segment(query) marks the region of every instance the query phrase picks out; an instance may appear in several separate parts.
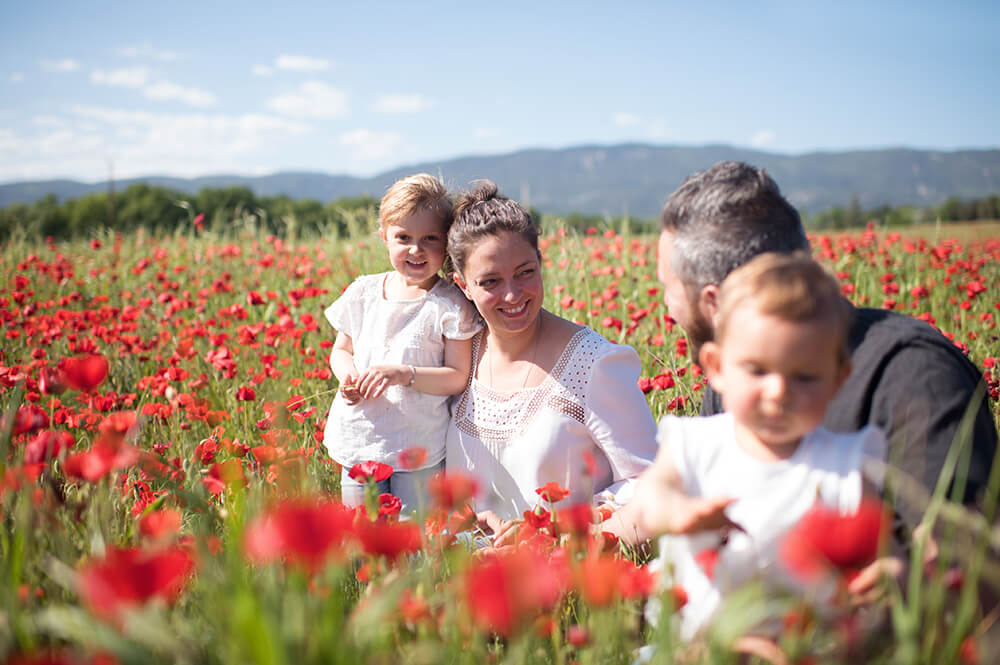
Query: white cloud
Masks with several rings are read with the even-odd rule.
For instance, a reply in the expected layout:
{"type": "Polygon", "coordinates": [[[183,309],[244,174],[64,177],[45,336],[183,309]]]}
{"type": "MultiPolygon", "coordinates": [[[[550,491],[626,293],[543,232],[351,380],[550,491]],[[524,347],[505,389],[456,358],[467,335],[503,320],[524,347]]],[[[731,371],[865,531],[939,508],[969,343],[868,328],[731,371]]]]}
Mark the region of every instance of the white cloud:
{"type": "Polygon", "coordinates": [[[373,110],[380,113],[395,114],[399,114],[414,113],[426,110],[434,106],[434,102],[417,93],[411,94],[392,94],[380,96],[373,105],[373,110]]]}
{"type": "Polygon", "coordinates": [[[393,132],[378,132],[366,129],[358,129],[342,134],[340,138],[341,143],[354,149],[355,157],[364,160],[378,160],[389,156],[397,151],[401,143],[401,136],[393,132]]]}
{"type": "Polygon", "coordinates": [[[47,115],[42,115],[34,116],[31,120],[33,125],[41,127],[63,127],[67,125],[66,119],[53,115],[47,115]]]}
{"type": "Polygon", "coordinates": [[[282,54],[278,56],[274,64],[274,68],[286,70],[314,72],[319,71],[327,71],[331,66],[330,61],[326,59],[295,55],[282,54]]]}
{"type": "Polygon", "coordinates": [[[126,68],[108,71],[100,70],[95,70],[91,72],[91,81],[96,84],[130,88],[139,88],[145,85],[149,78],[149,70],[144,67],[136,67],[132,68],[126,68]]]}
{"type": "Polygon", "coordinates": [[[500,130],[497,128],[481,127],[474,129],[473,134],[474,138],[479,139],[485,139],[494,138],[500,135],[500,130]]]}
{"type": "Polygon", "coordinates": [[[148,98],[159,101],[165,101],[176,100],[197,107],[207,107],[214,106],[217,102],[217,98],[211,93],[196,88],[186,87],[167,81],[160,81],[143,88],[143,95],[148,98]]]}
{"type": "Polygon", "coordinates": [[[43,71],[51,72],[70,72],[78,70],[80,67],[80,63],[73,59],[67,58],[66,59],[56,60],[43,60],[39,63],[43,71]]]}
{"type": "Polygon", "coordinates": [[[663,139],[667,137],[668,129],[666,121],[662,118],[659,117],[652,120],[649,125],[648,136],[652,139],[663,139]]]}
{"type": "Polygon", "coordinates": [[[273,75],[274,71],[274,68],[266,65],[254,65],[251,70],[252,74],[256,76],[267,77],[273,75]]]}
{"type": "Polygon", "coordinates": [[[24,79],[24,74],[20,72],[13,72],[9,77],[9,81],[12,83],[21,83],[24,79]]]}
{"type": "Polygon", "coordinates": [[[330,118],[342,115],[347,112],[347,93],[319,81],[311,80],[303,83],[296,92],[288,93],[274,97],[266,102],[267,108],[288,116],[304,118],[330,118]]]}
{"type": "Polygon", "coordinates": [[[177,114],[88,106],[74,106],[69,109],[69,119],[77,126],[40,126],[36,135],[27,136],[0,128],[0,180],[19,180],[68,176],[94,181],[108,177],[108,163],[113,165],[115,177],[122,178],[153,174],[190,176],[207,173],[252,171],[256,151],[274,149],[309,131],[309,127],[299,122],[274,115],[254,113],[235,115],[195,112],[177,114]],[[88,131],[80,128],[88,122],[95,128],[88,131]]]}
{"type": "Polygon", "coordinates": [[[146,42],[136,45],[131,45],[118,48],[116,52],[119,56],[131,58],[148,58],[166,62],[175,60],[179,57],[176,52],[168,50],[155,49],[150,42],[146,42]]]}
{"type": "Polygon", "coordinates": [[[640,117],[634,113],[626,112],[616,112],[613,116],[613,121],[616,126],[624,127],[637,125],[640,121],[640,117]]]}
{"type": "Polygon", "coordinates": [[[765,128],[754,133],[750,139],[751,146],[758,148],[766,147],[774,143],[777,134],[771,130],[765,128]]]}

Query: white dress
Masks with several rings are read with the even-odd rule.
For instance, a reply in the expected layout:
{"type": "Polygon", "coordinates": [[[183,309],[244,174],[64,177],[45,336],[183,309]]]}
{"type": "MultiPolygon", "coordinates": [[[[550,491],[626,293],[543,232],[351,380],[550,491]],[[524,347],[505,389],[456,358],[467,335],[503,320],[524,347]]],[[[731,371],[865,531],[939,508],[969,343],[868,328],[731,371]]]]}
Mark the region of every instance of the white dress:
{"type": "MultiPolygon", "coordinates": [[[[582,327],[569,341],[549,375],[538,386],[509,392],[494,390],[480,382],[473,374],[464,392],[455,399],[447,440],[446,469],[470,473],[479,480],[480,494],[476,510],[491,509],[504,519],[518,518],[540,500],[535,491],[552,480],[572,492],[557,508],[592,499],[598,493],[600,500],[624,505],[631,493],[631,480],[648,466],[656,454],[656,426],[645,398],[637,384],[641,365],[637,353],[630,346],[612,344],[593,330],[582,327]],[[593,474],[588,471],[587,452],[595,464],[593,474]]],[[[478,358],[482,335],[473,339],[473,359],[478,358]]]]}
{"type": "MultiPolygon", "coordinates": [[[[679,584],[688,593],[688,601],[681,611],[681,636],[689,640],[717,613],[727,594],[753,580],[775,588],[822,597],[827,590],[806,587],[783,568],[779,559],[781,539],[817,501],[848,515],[857,510],[862,494],[862,474],[880,486],[879,466],[886,449],[884,434],[872,425],[853,433],[835,433],[820,427],[806,435],[790,458],[771,462],[759,460],[746,453],[735,440],[733,415],[725,413],[709,417],[682,418],[666,415],[659,425],[660,446],[667,446],[686,495],[694,497],[728,496],[738,499],[725,512],[734,521],[746,529],[746,533],[731,532],[724,547],[717,532],[706,532],[688,536],[662,536],[659,540],[661,576],[663,587],[679,584]],[[719,558],[714,570],[714,579],[709,579],[694,557],[707,548],[718,548],[719,558]]],[[[655,624],[659,610],[657,602],[651,602],[647,614],[655,624]]]]}
{"type": "MultiPolygon", "coordinates": [[[[444,338],[460,340],[472,337],[482,326],[475,309],[458,288],[441,279],[422,297],[411,300],[387,300],[384,295],[385,281],[391,272],[358,277],[323,314],[335,329],[350,336],[353,343],[355,368],[361,373],[370,366],[380,364],[401,364],[424,367],[444,365],[444,338]]],[[[445,456],[445,436],[449,421],[448,396],[426,394],[405,386],[389,386],[380,397],[348,405],[338,391],[331,408],[324,433],[324,443],[333,459],[345,467],[370,460],[397,466],[397,454],[408,447],[423,446],[428,452],[425,468],[438,464],[445,456]]]]}

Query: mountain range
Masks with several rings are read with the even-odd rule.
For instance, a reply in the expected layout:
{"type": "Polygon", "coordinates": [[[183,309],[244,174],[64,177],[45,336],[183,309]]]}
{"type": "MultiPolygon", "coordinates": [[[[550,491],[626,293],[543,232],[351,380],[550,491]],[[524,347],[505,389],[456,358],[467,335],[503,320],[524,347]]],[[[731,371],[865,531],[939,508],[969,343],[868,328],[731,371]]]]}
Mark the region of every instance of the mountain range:
{"type": "MultiPolygon", "coordinates": [[[[590,145],[558,149],[528,149],[500,155],[470,156],[403,166],[368,178],[312,172],[283,172],[262,176],[216,175],[189,179],[155,176],[114,181],[117,191],[139,181],[192,194],[202,188],[246,186],[260,196],[286,195],[292,198],[310,198],[325,202],[341,197],[369,195],[379,199],[391,183],[405,175],[422,171],[440,175],[449,186],[458,189],[477,178],[492,178],[506,194],[541,211],[556,214],[575,213],[656,218],[667,196],[690,174],[722,160],[735,159],[763,167],[775,178],[787,198],[803,212],[813,213],[856,200],[863,209],[884,205],[936,205],[951,197],[969,200],[1000,192],[1000,149],[937,151],[900,148],[787,155],[720,145],[692,147],[625,144],[612,146],[590,145]]],[[[109,189],[109,182],[86,183],[67,180],[54,180],[0,184],[0,207],[16,202],[30,203],[51,194],[62,200],[109,189]]]]}

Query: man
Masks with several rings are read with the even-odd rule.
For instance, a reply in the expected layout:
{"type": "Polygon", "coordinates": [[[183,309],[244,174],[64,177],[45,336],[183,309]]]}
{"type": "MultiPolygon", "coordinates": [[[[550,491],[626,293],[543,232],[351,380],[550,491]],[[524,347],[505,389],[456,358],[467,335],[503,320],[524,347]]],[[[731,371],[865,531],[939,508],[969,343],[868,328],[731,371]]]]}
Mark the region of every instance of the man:
{"type": "MultiPolygon", "coordinates": [[[[963,501],[970,504],[982,499],[997,446],[997,434],[979,371],[954,345],[930,325],[910,317],[883,310],[856,308],[849,341],[853,370],[827,411],[824,426],[834,431],[855,431],[870,423],[882,427],[890,443],[888,462],[917,482],[917,491],[889,479],[889,484],[897,488],[897,511],[910,529],[920,523],[925,506],[919,489],[932,493],[954,440],[972,444],[967,466],[961,463],[955,477],[966,479],[963,501]]],[[[720,285],[729,273],[762,252],[810,250],[799,214],[781,194],[777,184],[762,170],[740,162],[723,162],[687,178],[667,201],[661,217],[658,262],[658,275],[671,316],[686,329],[697,357],[701,345],[713,338],[720,285]]],[[[723,411],[719,396],[707,386],[700,414],[711,415],[723,411]]]]}

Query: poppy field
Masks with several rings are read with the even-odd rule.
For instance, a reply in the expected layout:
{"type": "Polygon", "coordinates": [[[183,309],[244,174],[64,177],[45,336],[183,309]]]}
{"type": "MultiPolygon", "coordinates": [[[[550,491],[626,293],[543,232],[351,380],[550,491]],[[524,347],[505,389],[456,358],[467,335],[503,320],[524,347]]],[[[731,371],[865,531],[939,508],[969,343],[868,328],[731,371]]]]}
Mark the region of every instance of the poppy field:
{"type": "MultiPolygon", "coordinates": [[[[998,650],[996,598],[1000,597],[1000,533],[993,527],[1000,481],[994,472],[985,520],[936,493],[928,509],[940,551],[932,558],[921,540],[900,580],[885,580],[865,603],[840,592],[834,607],[819,611],[804,600],[748,588],[738,592],[704,640],[681,644],[670,614],[687,600],[684,588],[661,588],[650,548],[631,549],[597,534],[601,515],[580,507],[564,508],[559,485],[543,486],[513,549],[472,551],[467,538],[474,482],[456,473],[434,479],[420,519],[400,519],[398,498],[371,492],[361,510],[339,504],[339,470],[322,445],[325,416],[337,387],[328,363],[334,335],[321,313],[356,276],[389,269],[384,249],[374,233],[347,238],[285,239],[254,234],[248,226],[226,232],[194,227],[165,236],[103,233],[85,241],[47,242],[13,239],[0,249],[0,659],[22,663],[552,663],[632,663],[643,645],[656,645],[651,662],[739,662],[739,636],[761,623],[777,623],[779,652],[755,650],[750,662],[839,663],[986,663],[998,650]],[[658,607],[659,622],[649,622],[646,606],[658,607]]],[[[857,305],[893,309],[929,321],[963,349],[985,376],[993,414],[1000,398],[1000,228],[986,225],[960,239],[870,230],[811,238],[814,254],[837,276],[846,295],[857,305]]],[[[656,275],[656,237],[609,230],[574,234],[555,229],[541,237],[547,308],[637,349],[644,365],[640,382],[654,416],[697,413],[704,382],[683,333],[665,310],[656,275]]],[[[794,532],[795,567],[842,589],[856,570],[873,559],[888,527],[877,507],[848,520],[818,513],[794,532]],[[823,537],[835,529],[845,535],[834,548],[823,537]]],[[[353,471],[372,480],[392,470],[370,463],[353,471]]],[[[422,450],[410,449],[404,458],[419,466],[422,450]]]]}

